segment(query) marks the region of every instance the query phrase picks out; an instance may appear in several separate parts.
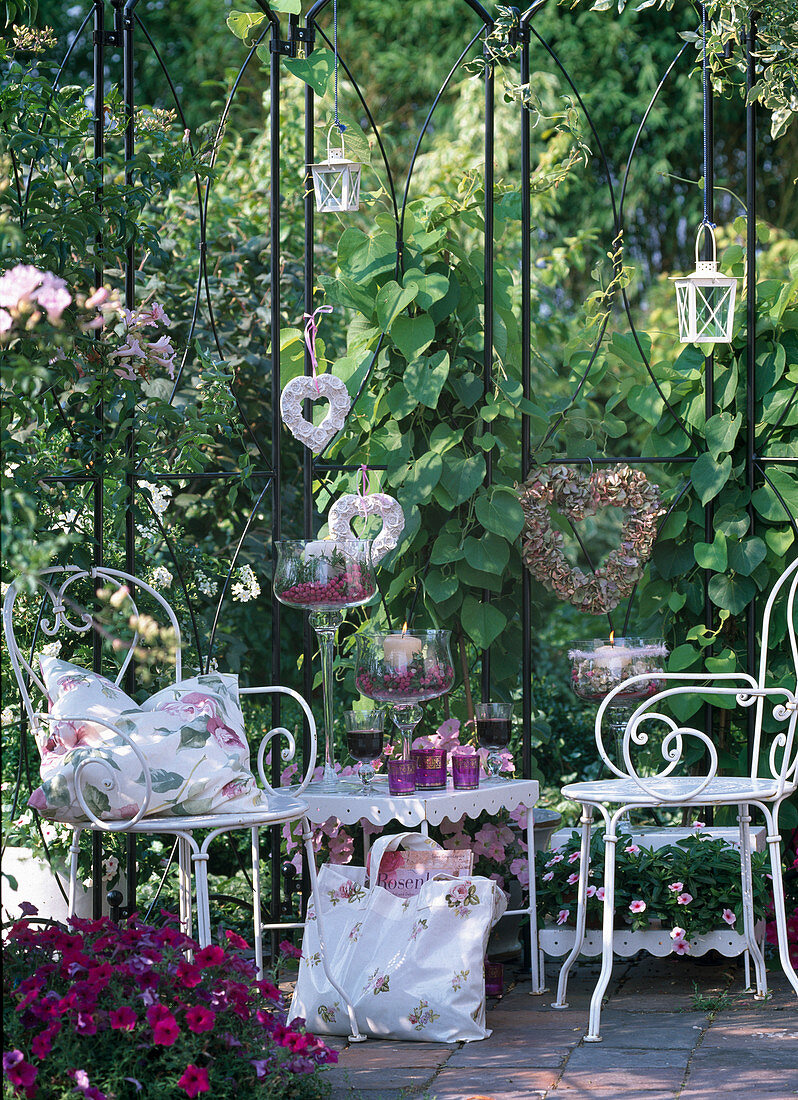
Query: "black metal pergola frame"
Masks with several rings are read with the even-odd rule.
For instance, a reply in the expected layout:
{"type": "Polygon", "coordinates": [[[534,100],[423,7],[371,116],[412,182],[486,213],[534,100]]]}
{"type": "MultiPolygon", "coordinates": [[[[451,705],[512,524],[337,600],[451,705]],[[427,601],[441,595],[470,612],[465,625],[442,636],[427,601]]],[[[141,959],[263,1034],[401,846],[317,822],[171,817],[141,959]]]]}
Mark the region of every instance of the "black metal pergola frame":
{"type": "MultiPolygon", "coordinates": [[[[141,47],[154,51],[181,122],[185,126],[181,98],[153,39],[136,11],[138,0],[94,0],[63,61],[61,72],[92,31],[94,98],[93,154],[101,165],[106,151],[103,110],[110,60],[121,58],[121,90],[126,113],[124,155],[128,166],[135,154],[136,58],[141,47]]],[[[283,59],[311,52],[318,40],[333,45],[321,22],[329,17],[332,0],[316,0],[304,16],[281,20],[265,0],[257,0],[266,18],[230,89],[220,117],[220,134],[242,79],[261,44],[269,44],[270,243],[273,271],[281,252],[281,157],[280,102],[283,59]]],[[[537,0],[517,18],[510,45],[517,46],[520,84],[529,83],[533,58],[538,52],[550,58],[584,114],[604,172],[616,239],[624,227],[624,203],[630,167],[652,107],[688,46],[682,44],[661,80],[639,125],[620,186],[615,185],[608,157],[579,90],[554,51],[535,29],[535,16],[550,0],[537,0]]],[[[746,478],[749,489],[768,480],[768,464],[798,460],[761,457],[756,452],[756,293],[757,105],[749,96],[746,112],[747,298],[747,413],[746,478]]],[[[494,18],[478,0],[462,0],[465,46],[430,107],[416,143],[403,190],[397,188],[376,121],[342,53],[340,63],[373,130],[396,226],[396,275],[401,278],[404,261],[404,216],[411,193],[413,170],[435,110],[462,63],[478,43],[484,43],[494,30],[494,18]]],[[[261,501],[271,498],[272,540],[282,538],[283,474],[280,407],[281,288],[279,278],[272,278],[270,304],[272,436],[269,453],[259,454],[262,488],[238,544],[236,555],[261,501]]],[[[494,143],[494,72],[489,53],[484,71],[483,158],[485,200],[483,394],[488,395],[493,387],[494,143]]],[[[529,111],[518,105],[521,146],[521,376],[524,399],[532,397],[532,259],[531,124],[529,111]]],[[[195,294],[185,353],[171,393],[176,394],[200,311],[204,309],[220,355],[223,351],[216,328],[208,278],[209,243],[204,232],[213,183],[196,179],[200,230],[195,294]]],[[[523,775],[531,772],[532,681],[532,580],[524,570],[521,597],[522,648],[519,673],[522,691],[523,775]]],[[[146,456],[137,456],[135,432],[131,429],[125,442],[129,463],[124,570],[137,573],[135,509],[138,482],[183,479],[188,475],[146,469],[146,456]]],[[[314,534],[313,486],[316,476],[359,468],[329,461],[304,450],[302,531],[307,538],[314,534]]],[[[104,564],[104,482],[101,474],[56,476],[50,481],[91,485],[95,564],[104,564]]],[[[312,188],[305,182],[304,305],[307,314],[314,310],[314,208],[312,188]]],[[[699,455],[692,453],[672,458],[646,458],[638,455],[593,457],[591,463],[672,464],[693,462],[699,455]]],[[[281,606],[272,593],[272,676],[279,683],[282,640],[281,606]]],[[[124,298],[127,308],[135,307],[138,258],[131,243],[127,250],[124,278],[124,298]]],[[[530,417],[522,415],[518,480],[525,481],[532,467],[530,417]]],[[[314,161],[314,91],[306,88],[304,152],[306,165],[314,161]]],[[[745,40],[748,91],[757,81],[756,21],[752,18],[745,40]]],[[[755,671],[756,609],[752,602],[747,610],[747,671],[755,671]]],[[[304,695],[312,695],[313,632],[305,622],[304,695]]],[[[637,336],[633,308],[624,289],[620,292],[631,332],[653,383],[658,383],[637,336]]],[[[713,355],[705,361],[706,417],[715,410],[713,355]]],[[[578,400],[605,335],[606,318],[590,359],[571,397],[578,400]]],[[[135,908],[135,850],[131,844],[128,855],[129,908],[135,908]]],[[[485,653],[480,667],[483,697],[490,698],[491,673],[490,652],[485,653]]],[[[713,209],[714,181],[710,155],[705,180],[711,218],[713,209]]],[[[273,873],[272,915],[279,914],[281,903],[278,873],[273,873]]],[[[706,542],[713,540],[714,514],[711,502],[705,509],[706,542]]],[[[705,93],[710,149],[713,145],[711,92],[705,93]]],[[[100,838],[95,836],[95,881],[100,882],[100,838]]],[[[273,871],[279,869],[279,836],[272,843],[273,871]]],[[[712,623],[713,609],[708,592],[705,596],[705,622],[712,623]]],[[[589,460],[558,454],[557,463],[581,463],[589,460]]],[[[491,454],[486,454],[486,483],[492,483],[491,454]]],[[[204,478],[235,477],[226,471],[208,472],[204,478]]],[[[102,180],[94,196],[99,207],[103,201],[102,180]]],[[[676,496],[672,509],[689,487],[689,478],[676,496]]],[[[796,521],[783,501],[785,512],[798,535],[796,521]]],[[[104,271],[95,270],[95,285],[103,283],[104,271]]],[[[750,505],[751,530],[755,530],[756,514],[750,505]]],[[[371,367],[375,365],[382,341],[373,352],[371,367]]],[[[306,351],[305,372],[311,374],[310,356],[306,351]]],[[[279,722],[278,703],[274,703],[273,722],[279,722]]],[[[357,397],[368,387],[370,368],[357,397]]],[[[99,914],[100,898],[95,890],[95,912],[99,914]]],[[[99,638],[94,655],[99,665],[99,638]]]]}

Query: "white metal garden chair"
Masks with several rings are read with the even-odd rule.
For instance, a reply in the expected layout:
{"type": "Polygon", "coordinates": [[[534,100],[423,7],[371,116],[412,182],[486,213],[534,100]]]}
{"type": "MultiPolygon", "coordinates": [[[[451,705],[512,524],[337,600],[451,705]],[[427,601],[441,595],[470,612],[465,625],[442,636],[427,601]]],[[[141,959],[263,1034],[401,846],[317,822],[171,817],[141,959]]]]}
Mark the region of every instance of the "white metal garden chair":
{"type": "Polygon", "coordinates": [[[757,676],[740,673],[706,674],[648,674],[631,677],[612,691],[601,704],[596,717],[596,741],[600,757],[615,778],[567,784],[562,790],[564,796],[581,804],[582,829],[575,944],[561,967],[555,1008],[565,1008],[568,977],[584,943],[591,825],[594,810],[598,810],[605,822],[605,859],[601,971],[590,1004],[587,1041],[599,1041],[601,1004],[612,973],[615,902],[615,852],[619,819],[629,810],[692,806],[737,806],[745,938],[754,966],[758,999],[767,993],[765,961],[755,937],[751,885],[750,809],[755,806],[765,818],[772,873],[775,918],[781,964],[792,987],[798,994],[798,977],[790,961],[786,925],[778,821],[781,804],[798,788],[798,651],[796,605],[798,559],[780,577],[767,599],[762,626],[762,648],[757,676]],[[680,724],[658,708],[670,697],[697,693],[703,698],[732,697],[740,707],[754,707],[754,734],[751,772],[745,776],[719,776],[717,747],[703,730],[680,724]],[[665,687],[636,708],[629,719],[623,736],[620,767],[609,756],[602,737],[602,723],[607,710],[626,685],[653,678],[681,684],[665,687]],[[775,608],[786,610],[787,636],[792,664],[789,687],[768,685],[768,646],[775,608]],[[704,745],[706,765],[701,774],[684,774],[684,753],[692,738],[704,745]],[[650,767],[652,745],[662,756],[666,765],[654,775],[640,775],[633,757],[647,746],[650,767]],[[776,733],[762,730],[766,706],[778,726],[776,733]],[[654,741],[657,728],[662,743],[654,741]]]}
{"type": "MultiPolygon", "coordinates": [[[[68,824],[74,833],[70,850],[69,915],[74,913],[81,836],[87,831],[147,835],[168,834],[178,839],[179,913],[182,929],[192,935],[192,876],[197,917],[197,939],[202,947],[211,942],[210,906],[207,869],[209,846],[219,835],[245,829],[251,833],[253,924],[256,960],[259,976],[263,971],[262,934],[270,928],[288,929],[296,924],[263,925],[261,912],[259,829],[300,820],[316,913],[320,912],[311,828],[306,816],[307,805],[301,795],[313,776],[317,745],[316,728],[312,712],[302,696],[286,686],[240,688],[240,695],[276,694],[292,698],[299,706],[309,726],[309,749],[301,782],[289,790],[272,789],[265,771],[265,756],[275,739],[283,736],[289,744],[280,753],[284,765],[296,756],[295,737],[286,727],[274,727],[263,737],[257,755],[257,770],[267,805],[250,812],[222,812],[185,816],[146,816],[154,789],[148,761],[136,743],[113,723],[91,715],[70,715],[70,721],[84,721],[106,729],[129,746],[141,767],[146,795],[134,816],[120,820],[100,819],[89,804],[83,794],[86,769],[102,769],[105,789],[111,793],[117,780],[114,770],[106,761],[88,758],[75,768],[75,792],[86,820],[68,824]],[[199,839],[194,833],[206,830],[207,834],[199,839]]],[[[175,636],[174,684],[182,680],[181,634],[177,616],[165,597],[140,579],[116,569],[95,567],[88,570],[70,566],[45,569],[38,575],[43,603],[39,619],[40,632],[48,639],[54,639],[62,629],[91,637],[97,624],[96,617],[76,600],[74,585],[89,580],[92,588],[110,586],[117,591],[125,585],[130,594],[133,615],[138,618],[137,594],[146,593],[163,612],[175,636]]],[[[62,720],[43,712],[34,700],[37,693],[47,702],[45,684],[20,649],[14,625],[14,609],[20,591],[16,582],[9,587],[3,603],[3,627],[11,661],[26,714],[37,742],[46,728],[62,720]]],[[[113,682],[119,686],[141,640],[135,632],[113,682]]],[[[354,1038],[359,1038],[356,1022],[350,1010],[354,1038]]]]}

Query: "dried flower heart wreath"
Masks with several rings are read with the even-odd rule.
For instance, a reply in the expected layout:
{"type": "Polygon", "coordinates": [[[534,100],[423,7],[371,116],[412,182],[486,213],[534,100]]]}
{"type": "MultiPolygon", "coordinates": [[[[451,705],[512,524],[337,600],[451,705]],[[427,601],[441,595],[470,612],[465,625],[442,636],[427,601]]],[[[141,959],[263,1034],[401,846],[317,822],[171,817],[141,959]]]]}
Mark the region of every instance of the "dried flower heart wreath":
{"type": "Polygon", "coordinates": [[[589,614],[601,614],[611,611],[633,590],[651,553],[656,536],[657,519],[664,512],[658,487],[648,481],[644,474],[623,464],[594,471],[587,475],[562,465],[537,469],[521,487],[519,495],[525,517],[522,545],[523,561],[532,575],[561,598],[589,614]],[[610,552],[604,564],[590,577],[568,562],[563,551],[563,534],[552,527],[548,506],[552,504],[570,520],[578,521],[606,506],[620,507],[626,514],[621,534],[621,546],[610,552]]]}

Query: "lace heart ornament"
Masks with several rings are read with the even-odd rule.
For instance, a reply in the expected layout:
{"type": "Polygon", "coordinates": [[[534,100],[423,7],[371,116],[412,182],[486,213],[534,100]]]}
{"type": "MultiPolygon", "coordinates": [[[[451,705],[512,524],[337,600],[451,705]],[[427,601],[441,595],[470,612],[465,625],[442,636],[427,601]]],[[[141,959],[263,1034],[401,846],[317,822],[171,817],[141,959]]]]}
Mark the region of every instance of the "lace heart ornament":
{"type": "Polygon", "coordinates": [[[371,557],[374,565],[396,547],[405,525],[405,519],[403,509],[397,500],[388,494],[378,493],[363,495],[348,493],[338,498],[331,506],[328,513],[328,528],[331,539],[344,540],[356,538],[351,527],[352,521],[359,516],[363,518],[373,515],[380,515],[383,521],[382,528],[372,543],[371,557]]]}
{"type": "Polygon", "coordinates": [[[283,389],[280,404],[281,417],[292,434],[315,454],[320,453],[343,427],[351,406],[351,401],[345,383],[335,375],[324,373],[315,378],[308,376],[299,376],[289,381],[283,389]],[[302,415],[302,401],[307,400],[315,401],[321,399],[328,400],[330,408],[319,426],[310,422],[302,415]]]}

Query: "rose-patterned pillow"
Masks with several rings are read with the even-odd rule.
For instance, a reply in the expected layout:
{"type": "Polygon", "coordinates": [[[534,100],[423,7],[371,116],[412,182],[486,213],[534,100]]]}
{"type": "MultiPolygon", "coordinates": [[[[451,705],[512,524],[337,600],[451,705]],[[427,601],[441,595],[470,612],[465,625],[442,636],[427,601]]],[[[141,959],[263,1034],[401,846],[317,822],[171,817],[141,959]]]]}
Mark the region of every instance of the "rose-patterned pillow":
{"type": "Polygon", "coordinates": [[[47,818],[70,822],[86,819],[75,792],[75,770],[84,759],[92,762],[83,771],[83,794],[92,812],[105,821],[133,818],[146,796],[145,778],[137,756],[124,739],[91,718],[110,722],[133,742],[145,758],[151,775],[152,793],[146,816],[176,816],[256,809],[266,804],[250,768],[249,754],[235,676],[216,673],[179,682],[160,691],[140,706],[105,678],[58,659],[45,657],[40,661],[52,715],[64,720],[45,725],[39,740],[42,782],[28,803],[47,818]],[[106,788],[109,775],[115,783],[111,791],[106,788]]]}

